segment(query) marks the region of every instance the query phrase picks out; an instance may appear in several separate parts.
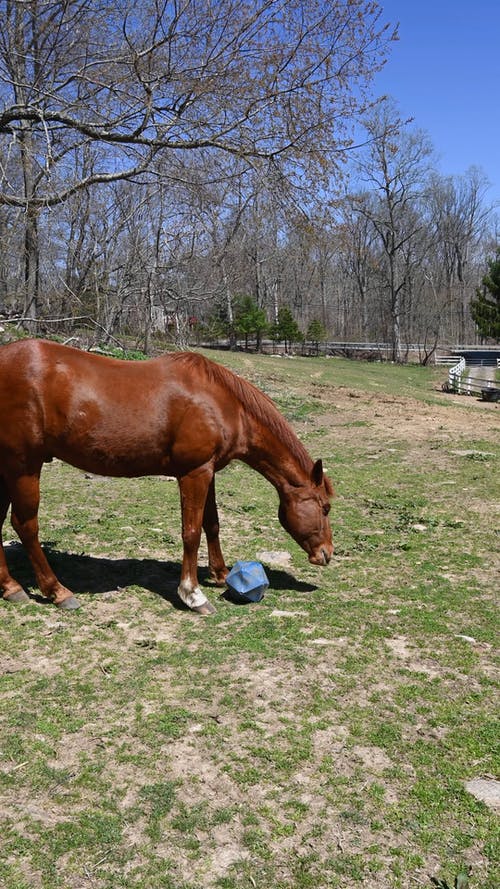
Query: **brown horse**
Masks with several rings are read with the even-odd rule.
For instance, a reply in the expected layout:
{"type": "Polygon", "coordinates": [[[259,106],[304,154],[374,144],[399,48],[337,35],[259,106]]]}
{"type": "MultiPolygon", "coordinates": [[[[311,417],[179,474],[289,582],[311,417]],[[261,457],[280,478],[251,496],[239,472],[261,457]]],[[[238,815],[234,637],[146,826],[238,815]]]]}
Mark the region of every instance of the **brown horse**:
{"type": "Polygon", "coordinates": [[[228,571],[220,548],[214,474],[236,458],[260,472],[278,490],[280,523],[306,552],[312,565],[327,565],[333,550],[328,516],[332,486],[323,473],[321,461],[314,462],[270,399],[261,391],[223,367],[195,353],[175,353],[144,362],[128,362],[92,354],[47,341],[27,340],[0,347],[0,587],[6,600],[19,603],[28,596],[8,572],[1,536],[1,529],[11,503],[11,521],[30,557],[41,592],[62,608],[77,608],[78,602],[70,591],[61,585],[44,556],[38,536],[39,481],[42,465],[55,457],[88,472],[118,477],[170,474],[178,479],[182,514],[183,561],[178,596],[191,608],[205,615],[215,610],[197,584],[197,562],[202,526],[207,539],[209,567],[213,580],[222,585],[228,571]]]}

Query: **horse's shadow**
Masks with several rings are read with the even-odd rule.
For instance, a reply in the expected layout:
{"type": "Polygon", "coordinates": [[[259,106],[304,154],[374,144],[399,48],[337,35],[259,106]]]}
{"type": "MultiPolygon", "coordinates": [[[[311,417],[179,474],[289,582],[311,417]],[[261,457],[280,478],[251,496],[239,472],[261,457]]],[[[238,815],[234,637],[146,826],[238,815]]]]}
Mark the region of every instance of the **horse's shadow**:
{"type": "MultiPolygon", "coordinates": [[[[49,542],[45,542],[43,548],[51,566],[61,582],[76,594],[98,595],[135,585],[148,590],[166,600],[177,610],[188,610],[177,594],[181,568],[180,561],[161,561],[150,559],[122,558],[118,559],[70,553],[58,550],[49,542]]],[[[5,547],[11,573],[37,602],[44,603],[48,601],[37,592],[37,585],[31,565],[21,544],[14,542],[5,547]]],[[[287,571],[266,567],[270,591],[294,591],[304,593],[316,591],[317,585],[300,581],[287,571]]],[[[199,566],[199,582],[204,586],[218,589],[210,578],[208,568],[199,566]]]]}

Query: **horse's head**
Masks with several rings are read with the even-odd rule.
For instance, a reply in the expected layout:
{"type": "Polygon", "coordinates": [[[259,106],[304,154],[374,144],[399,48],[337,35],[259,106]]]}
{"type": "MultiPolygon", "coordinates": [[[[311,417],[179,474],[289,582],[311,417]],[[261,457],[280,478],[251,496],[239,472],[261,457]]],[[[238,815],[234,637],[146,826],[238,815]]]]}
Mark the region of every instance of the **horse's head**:
{"type": "Polygon", "coordinates": [[[326,565],[330,561],[333,551],[331,529],[328,516],[330,509],[330,501],[333,491],[330,481],[323,473],[322,463],[319,459],[313,467],[310,479],[302,485],[288,487],[280,493],[279,519],[283,527],[306,552],[311,563],[317,565],[326,565]]]}

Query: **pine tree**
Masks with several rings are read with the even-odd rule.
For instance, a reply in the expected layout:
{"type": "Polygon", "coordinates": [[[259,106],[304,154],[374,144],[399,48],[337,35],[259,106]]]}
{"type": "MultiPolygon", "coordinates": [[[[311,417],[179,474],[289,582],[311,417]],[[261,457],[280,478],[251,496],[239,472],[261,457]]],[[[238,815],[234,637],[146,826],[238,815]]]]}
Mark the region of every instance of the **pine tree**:
{"type": "Polygon", "coordinates": [[[235,315],[235,328],[237,333],[245,336],[245,350],[248,351],[248,344],[249,336],[255,336],[257,343],[257,349],[260,349],[260,343],[262,334],[266,331],[268,325],[265,313],[250,296],[242,296],[238,298],[235,315]]]}
{"type": "Polygon", "coordinates": [[[309,324],[306,335],[306,340],[312,342],[315,346],[317,355],[319,352],[319,343],[325,341],[327,337],[327,332],[325,327],[322,322],[317,319],[313,319],[309,324]]]}
{"type": "Polygon", "coordinates": [[[286,306],[282,306],[278,311],[278,316],[277,321],[271,329],[271,335],[274,341],[283,341],[285,345],[285,352],[289,352],[289,346],[294,342],[303,342],[303,336],[294,318],[290,309],[286,306]]]}
{"type": "Polygon", "coordinates": [[[477,289],[477,299],[471,302],[471,313],[481,336],[500,341],[500,245],[496,252],[496,258],[489,261],[489,270],[482,280],[482,288],[477,289]]]}

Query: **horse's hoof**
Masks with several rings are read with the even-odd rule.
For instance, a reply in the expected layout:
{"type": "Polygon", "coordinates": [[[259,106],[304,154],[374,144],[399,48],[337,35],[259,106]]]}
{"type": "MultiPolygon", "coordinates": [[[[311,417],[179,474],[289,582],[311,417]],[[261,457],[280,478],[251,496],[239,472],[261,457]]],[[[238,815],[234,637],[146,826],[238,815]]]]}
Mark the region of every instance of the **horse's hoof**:
{"type": "Polygon", "coordinates": [[[17,604],[30,601],[30,598],[25,591],[21,587],[19,589],[10,594],[5,595],[4,598],[8,602],[17,604]]]}
{"type": "Polygon", "coordinates": [[[69,610],[74,610],[79,608],[80,604],[76,597],[70,596],[56,603],[57,607],[62,609],[69,610]]]}
{"type": "Polygon", "coordinates": [[[230,570],[226,569],[223,573],[217,572],[211,572],[209,578],[214,585],[218,587],[223,587],[226,586],[225,579],[230,570]]]}
{"type": "Polygon", "coordinates": [[[215,613],[216,611],[215,607],[207,600],[206,602],[201,605],[192,608],[192,610],[203,616],[207,616],[215,613]]]}
{"type": "Polygon", "coordinates": [[[220,578],[213,578],[213,582],[216,587],[221,588],[226,587],[226,582],[224,577],[224,579],[220,578]]]}

